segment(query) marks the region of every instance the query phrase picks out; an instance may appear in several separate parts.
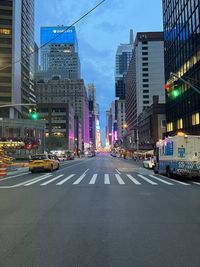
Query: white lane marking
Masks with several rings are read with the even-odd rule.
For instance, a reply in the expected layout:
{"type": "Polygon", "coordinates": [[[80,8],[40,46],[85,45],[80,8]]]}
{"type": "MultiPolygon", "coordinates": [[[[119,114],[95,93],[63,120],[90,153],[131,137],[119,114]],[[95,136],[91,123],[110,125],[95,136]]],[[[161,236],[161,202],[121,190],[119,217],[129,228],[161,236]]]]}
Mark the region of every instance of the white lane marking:
{"type": "Polygon", "coordinates": [[[123,184],[125,184],[125,182],[124,182],[119,174],[115,174],[116,180],[117,178],[118,183],[122,185],[123,184]]]}
{"type": "Polygon", "coordinates": [[[117,169],[114,170],[119,174],[121,174],[121,172],[117,169]]]}
{"type": "MultiPolygon", "coordinates": [[[[89,162],[87,161],[89,160],[86,161],[84,160],[75,164],[73,164],[71,165],[60,169],[56,171],[56,173],[61,172],[66,169],[68,168],[72,168],[71,167],[85,163],[89,162]]],[[[60,166],[62,167],[62,165],[60,166]]]]}
{"type": "Polygon", "coordinates": [[[168,182],[153,175],[148,175],[151,177],[159,181],[168,185],[175,185],[172,183],[168,182]]]}
{"type": "Polygon", "coordinates": [[[88,168],[74,183],[72,184],[78,184],[83,180],[86,175],[86,174],[89,170],[88,168]]]}
{"type": "Polygon", "coordinates": [[[147,182],[153,185],[157,185],[158,184],[154,182],[147,178],[142,175],[138,174],[137,176],[138,176],[143,179],[147,182]]]}
{"type": "Polygon", "coordinates": [[[48,176],[38,178],[38,179],[33,180],[35,181],[30,182],[30,181],[25,183],[24,186],[29,186],[36,183],[40,181],[48,178],[52,176],[53,175],[46,175],[48,176]]]}
{"type": "Polygon", "coordinates": [[[173,182],[178,183],[184,185],[189,185],[191,184],[183,182],[173,179],[173,182]]]}
{"type": "Polygon", "coordinates": [[[74,185],[78,184],[83,180],[86,175],[86,173],[84,173],[73,183],[74,185]]]}
{"type": "Polygon", "coordinates": [[[191,182],[194,184],[200,185],[200,183],[196,182],[191,182]]]}
{"type": "Polygon", "coordinates": [[[88,169],[83,173],[85,174],[90,170],[88,169]]]}
{"type": "MultiPolygon", "coordinates": [[[[45,177],[49,174],[47,174],[33,178],[29,180],[27,180],[18,184],[12,185],[13,188],[18,187],[25,184],[36,180],[43,177],[45,177]]],[[[52,174],[49,175],[52,176],[52,174]]]]}
{"type": "Polygon", "coordinates": [[[140,181],[139,183],[138,180],[135,179],[132,175],[128,174],[127,175],[127,176],[131,181],[137,185],[141,185],[140,181]]]}
{"type": "Polygon", "coordinates": [[[55,185],[61,185],[74,176],[75,176],[75,174],[71,174],[71,175],[62,180],[55,185]]]}
{"type": "Polygon", "coordinates": [[[11,176],[1,179],[0,178],[0,182],[6,180],[17,177],[29,174],[29,172],[25,172],[27,173],[22,173],[17,175],[11,176]]]}
{"type": "Polygon", "coordinates": [[[98,174],[94,174],[89,183],[90,184],[95,184],[98,174]]]}
{"type": "Polygon", "coordinates": [[[60,174],[62,175],[59,175],[39,185],[44,186],[58,179],[64,175],[65,174],[60,174]]]}
{"type": "Polygon", "coordinates": [[[105,174],[104,177],[104,184],[110,184],[110,181],[109,174],[105,174]]]}

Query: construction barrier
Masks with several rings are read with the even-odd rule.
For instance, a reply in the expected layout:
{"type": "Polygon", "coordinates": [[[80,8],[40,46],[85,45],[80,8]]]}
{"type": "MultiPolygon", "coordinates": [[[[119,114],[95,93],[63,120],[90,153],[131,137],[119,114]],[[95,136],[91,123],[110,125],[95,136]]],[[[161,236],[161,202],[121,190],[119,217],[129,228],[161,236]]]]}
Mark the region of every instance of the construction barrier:
{"type": "Polygon", "coordinates": [[[0,163],[0,179],[6,176],[6,164],[4,163],[0,163]]]}

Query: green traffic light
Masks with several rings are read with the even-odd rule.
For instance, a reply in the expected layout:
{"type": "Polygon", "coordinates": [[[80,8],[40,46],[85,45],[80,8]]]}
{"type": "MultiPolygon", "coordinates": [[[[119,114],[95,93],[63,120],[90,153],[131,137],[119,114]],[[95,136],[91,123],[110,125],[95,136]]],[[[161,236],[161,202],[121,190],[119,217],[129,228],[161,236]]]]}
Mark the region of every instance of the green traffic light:
{"type": "Polygon", "coordinates": [[[37,120],[39,118],[39,114],[37,113],[32,113],[31,116],[32,119],[37,120]]]}
{"type": "Polygon", "coordinates": [[[179,90],[176,89],[171,92],[173,93],[171,93],[173,98],[175,98],[179,96],[180,94],[179,90]]]}

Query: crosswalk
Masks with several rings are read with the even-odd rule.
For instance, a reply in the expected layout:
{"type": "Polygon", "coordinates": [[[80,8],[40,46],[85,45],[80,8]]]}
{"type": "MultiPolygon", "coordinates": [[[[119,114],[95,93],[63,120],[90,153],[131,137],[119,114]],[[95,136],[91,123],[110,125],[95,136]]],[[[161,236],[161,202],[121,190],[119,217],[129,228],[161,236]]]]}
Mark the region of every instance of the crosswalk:
{"type": "Polygon", "coordinates": [[[14,187],[19,186],[23,186],[28,187],[34,185],[38,185],[43,187],[54,184],[54,185],[59,186],[69,184],[74,186],[81,185],[86,185],[90,186],[95,185],[102,185],[106,186],[113,185],[121,185],[119,186],[128,185],[134,185],[136,186],[149,185],[153,186],[164,185],[170,186],[179,185],[187,186],[193,184],[200,186],[200,183],[196,182],[185,182],[177,180],[171,180],[167,178],[150,174],[130,173],[125,173],[121,174],[117,173],[111,173],[100,174],[96,173],[92,174],[87,174],[88,169],[84,173],[80,174],[75,174],[75,173],[67,175],[65,174],[60,174],[56,176],[52,174],[46,174],[23,182],[14,186],[14,187]]]}

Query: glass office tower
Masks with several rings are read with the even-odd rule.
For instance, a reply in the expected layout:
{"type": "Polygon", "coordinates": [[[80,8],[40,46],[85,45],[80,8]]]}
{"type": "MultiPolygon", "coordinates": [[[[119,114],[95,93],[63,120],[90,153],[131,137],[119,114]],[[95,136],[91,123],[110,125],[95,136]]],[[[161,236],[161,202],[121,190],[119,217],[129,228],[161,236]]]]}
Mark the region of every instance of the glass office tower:
{"type": "Polygon", "coordinates": [[[54,27],[41,27],[40,35],[41,45],[42,46],[41,51],[41,71],[44,71],[49,78],[54,75],[58,75],[64,78],[76,79],[80,79],[80,62],[78,52],[78,43],[76,34],[75,27],[59,26],[54,27]],[[44,46],[42,45],[47,44],[44,46]]]}
{"type": "Polygon", "coordinates": [[[200,90],[200,14],[200,0],[163,0],[163,15],[164,35],[165,57],[165,69],[166,91],[166,108],[167,130],[167,135],[171,135],[175,134],[179,131],[182,131],[188,134],[200,134],[200,93],[196,92],[192,87],[179,79],[182,78],[187,81],[200,90]]]}

